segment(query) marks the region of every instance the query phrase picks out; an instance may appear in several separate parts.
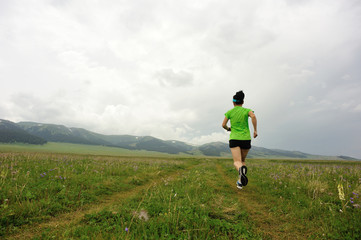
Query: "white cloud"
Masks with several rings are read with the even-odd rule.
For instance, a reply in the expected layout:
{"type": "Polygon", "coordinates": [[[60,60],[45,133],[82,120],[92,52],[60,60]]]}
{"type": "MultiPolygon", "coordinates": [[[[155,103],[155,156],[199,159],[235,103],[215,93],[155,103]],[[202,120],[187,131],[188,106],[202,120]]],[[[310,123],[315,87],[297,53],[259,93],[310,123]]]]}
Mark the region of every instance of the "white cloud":
{"type": "Polygon", "coordinates": [[[172,69],[164,69],[159,71],[154,75],[162,86],[171,86],[176,87],[187,86],[192,85],[193,80],[193,76],[191,73],[182,70],[178,72],[174,72],[174,70],[172,69]]]}
{"type": "Polygon", "coordinates": [[[353,108],[354,113],[355,112],[361,112],[361,104],[359,104],[357,105],[353,108]]]}

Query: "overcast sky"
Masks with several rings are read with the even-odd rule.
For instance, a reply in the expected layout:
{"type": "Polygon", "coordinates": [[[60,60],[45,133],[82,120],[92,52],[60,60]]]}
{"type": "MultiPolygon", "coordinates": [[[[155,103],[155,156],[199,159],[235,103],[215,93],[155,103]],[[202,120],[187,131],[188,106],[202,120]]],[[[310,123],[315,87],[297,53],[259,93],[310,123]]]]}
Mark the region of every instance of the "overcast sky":
{"type": "Polygon", "coordinates": [[[229,135],[221,127],[225,112],[233,107],[232,98],[236,91],[243,90],[246,95],[244,107],[251,108],[258,118],[258,138],[253,141],[254,146],[301,151],[314,154],[333,155],[347,155],[361,158],[361,2],[356,0],[266,0],[262,1],[238,0],[199,1],[189,0],[112,0],[106,1],[86,0],[0,0],[0,118],[16,122],[27,121],[61,124],[70,127],[80,127],[103,134],[151,135],[166,140],[174,139],[196,144],[217,141],[227,142],[229,135]]]}

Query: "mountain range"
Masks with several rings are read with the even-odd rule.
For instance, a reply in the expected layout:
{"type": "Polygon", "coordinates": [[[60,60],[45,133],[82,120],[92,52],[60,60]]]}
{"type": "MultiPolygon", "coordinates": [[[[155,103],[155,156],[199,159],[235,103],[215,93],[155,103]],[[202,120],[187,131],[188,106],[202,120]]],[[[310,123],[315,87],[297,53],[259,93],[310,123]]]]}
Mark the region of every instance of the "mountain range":
{"type": "MultiPolygon", "coordinates": [[[[219,142],[214,142],[196,146],[184,142],[173,140],[163,140],[150,136],[114,135],[105,135],[92,132],[85,129],[68,127],[63,125],[36,123],[37,122],[22,122],[16,123],[6,120],[0,119],[0,142],[7,143],[15,143],[44,144],[47,142],[60,142],[93,145],[99,145],[122,148],[132,150],[143,150],[174,154],[204,155],[209,156],[226,156],[230,158],[231,154],[227,143],[219,142]]],[[[248,155],[249,158],[298,158],[309,159],[331,159],[354,160],[356,159],[346,156],[329,156],[313,155],[297,151],[290,151],[274,149],[270,149],[253,146],[248,155]]]]}

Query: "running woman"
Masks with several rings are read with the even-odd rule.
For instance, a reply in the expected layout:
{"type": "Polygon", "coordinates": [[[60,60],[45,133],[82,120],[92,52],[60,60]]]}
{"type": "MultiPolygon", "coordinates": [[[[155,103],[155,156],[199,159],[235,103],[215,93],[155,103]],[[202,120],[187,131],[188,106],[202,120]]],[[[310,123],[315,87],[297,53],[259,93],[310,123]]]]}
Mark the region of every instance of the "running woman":
{"type": "Polygon", "coordinates": [[[251,136],[249,128],[248,119],[250,116],[254,130],[253,135],[254,139],[258,136],[257,131],[257,121],[256,117],[254,113],[251,109],[245,108],[243,106],[245,94],[241,90],[233,96],[233,102],[234,108],[226,112],[222,125],[224,129],[231,132],[230,135],[229,146],[231,150],[234,162],[234,165],[237,170],[239,174],[239,179],[236,184],[237,188],[242,189],[242,186],[246,186],[248,182],[247,173],[246,161],[246,157],[251,147],[251,136]],[[228,127],[227,124],[230,119],[231,127],[228,127]]]}

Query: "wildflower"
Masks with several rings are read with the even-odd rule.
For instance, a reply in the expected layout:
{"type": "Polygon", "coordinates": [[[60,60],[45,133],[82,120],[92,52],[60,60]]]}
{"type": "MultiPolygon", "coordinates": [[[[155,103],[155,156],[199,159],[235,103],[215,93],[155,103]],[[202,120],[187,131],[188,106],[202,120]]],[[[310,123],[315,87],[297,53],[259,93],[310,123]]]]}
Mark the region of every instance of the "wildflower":
{"type": "Polygon", "coordinates": [[[125,230],[127,233],[129,229],[126,227],[125,230]]]}
{"type": "Polygon", "coordinates": [[[339,199],[341,200],[345,200],[345,198],[342,184],[340,183],[339,182],[338,187],[339,199]]]}

